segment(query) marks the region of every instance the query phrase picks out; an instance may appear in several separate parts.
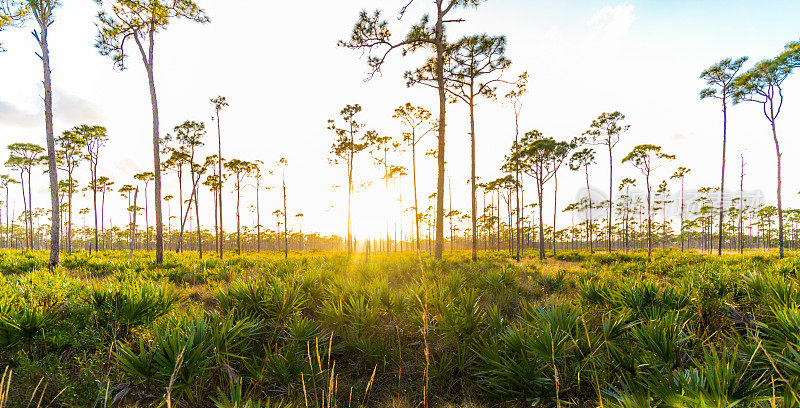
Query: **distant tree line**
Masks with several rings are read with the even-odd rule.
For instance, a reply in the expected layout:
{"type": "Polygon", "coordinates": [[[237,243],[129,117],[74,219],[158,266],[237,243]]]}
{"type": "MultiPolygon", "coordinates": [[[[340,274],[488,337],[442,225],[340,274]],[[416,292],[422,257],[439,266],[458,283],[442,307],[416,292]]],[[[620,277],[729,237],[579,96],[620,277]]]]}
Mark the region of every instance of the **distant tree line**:
{"type": "MultiPolygon", "coordinates": [[[[0,0],[0,31],[34,22],[33,35],[42,64],[45,136],[43,145],[26,141],[9,144],[6,165],[11,174],[0,176],[0,185],[5,191],[0,246],[50,250],[50,268],[58,265],[60,251],[118,249],[154,251],[157,264],[162,262],[164,250],[211,252],[222,258],[225,251],[332,249],[344,250],[429,251],[439,260],[445,250],[471,250],[475,261],[479,250],[509,250],[518,260],[524,249],[535,248],[539,257],[565,248],[612,251],[664,247],[693,247],[714,251],[777,247],[779,256],[798,245],[798,210],[784,208],[781,146],[777,123],[783,106],[784,83],[800,64],[800,42],[790,42],[780,54],[746,68],[747,58],[724,59],[700,73],[706,84],[699,97],[718,101],[722,113],[721,174],[719,186],[704,187],[687,212],[684,191],[691,169],[666,170],[679,159],[656,144],[642,144],[625,153],[616,148],[630,128],[622,112],[604,112],[588,124],[586,132],[560,141],[534,130],[519,129],[529,78],[527,71],[507,79],[512,64],[506,55],[507,40],[503,35],[473,34],[451,41],[444,28],[464,20],[458,11],[481,5],[479,0],[436,0],[402,38],[394,36],[381,10],[360,13],[350,36],[338,45],[366,52],[369,80],[379,73],[392,54],[422,53],[422,65],[409,69],[404,76],[408,86],[425,86],[437,91],[439,106],[435,112],[409,102],[399,105],[393,116],[402,130],[396,135],[368,127],[360,117],[363,107],[348,103],[327,126],[333,136],[330,161],[344,170],[347,189],[347,230],[342,237],[302,233],[303,213],[293,205],[285,176],[289,162],[284,158],[273,165],[224,156],[222,112],[230,105],[224,96],[211,99],[212,135],[205,123],[188,119],[163,134],[158,107],[155,51],[158,39],[172,21],[180,19],[202,24],[211,20],[192,0],[133,0],[122,2],[98,1],[96,48],[120,70],[125,69],[131,49],[144,64],[152,113],[153,170],[125,177],[97,174],[111,135],[99,124],[82,124],[56,135],[53,127],[52,86],[48,33],[60,4],[59,0],[0,0]],[[761,105],[776,156],[776,206],[744,205],[745,160],[741,158],[739,198],[725,201],[728,123],[732,106],[745,102],[761,105]],[[514,118],[514,140],[494,179],[476,174],[476,130],[479,102],[495,100],[501,94],[514,118]],[[447,103],[465,103],[469,113],[463,120],[470,127],[469,206],[461,211],[462,198],[454,198],[445,155],[447,103]],[[386,212],[385,235],[359,238],[353,229],[352,197],[360,185],[373,183],[389,197],[398,195],[399,213],[386,212]],[[558,176],[567,170],[580,173],[586,185],[586,197],[572,204],[558,201],[558,176]],[[33,202],[32,172],[47,173],[51,208],[33,202]],[[608,164],[608,198],[592,197],[592,168],[608,164]],[[434,189],[419,180],[418,162],[432,156],[437,168],[434,189]],[[271,212],[273,219],[262,216],[261,192],[278,188],[282,199],[271,212]],[[124,218],[106,213],[106,199],[118,194],[126,204],[124,218]],[[676,199],[670,192],[680,187],[679,215],[666,212],[676,199]],[[223,226],[224,211],[235,213],[235,230],[223,226]],[[174,177],[178,191],[164,192],[163,177],[174,177]],[[380,173],[379,180],[362,180],[362,167],[380,173]],[[268,185],[264,177],[280,172],[280,185],[268,185]],[[12,196],[21,198],[23,210],[9,207],[12,196]],[[414,197],[401,197],[408,178],[414,197]],[[437,135],[430,150],[423,149],[429,134],[437,135]],[[558,226],[559,213],[565,214],[572,222],[558,226]],[[644,197],[632,197],[631,190],[644,189],[644,197]],[[619,180],[620,170],[638,175],[619,180]],[[78,205],[78,198],[90,199],[90,206],[78,205]],[[205,205],[204,194],[212,196],[211,205],[205,205]],[[252,214],[255,223],[242,221],[252,214]]],[[[399,11],[398,18],[405,19],[413,1],[399,11]]]]}

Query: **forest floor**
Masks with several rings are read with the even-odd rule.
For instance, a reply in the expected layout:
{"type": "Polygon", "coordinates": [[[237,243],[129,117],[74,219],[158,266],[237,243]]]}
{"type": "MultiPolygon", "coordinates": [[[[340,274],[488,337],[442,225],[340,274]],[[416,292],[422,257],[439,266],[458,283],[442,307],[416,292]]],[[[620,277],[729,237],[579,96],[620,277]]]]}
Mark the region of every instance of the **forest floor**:
{"type": "Polygon", "coordinates": [[[136,252],[130,261],[126,252],[77,253],[63,258],[55,273],[47,272],[47,253],[0,250],[0,364],[6,369],[0,389],[0,407],[27,407],[30,401],[40,401],[43,407],[106,407],[163,406],[186,407],[407,407],[582,406],[624,407],[797,406],[800,402],[800,258],[793,253],[779,261],[772,253],[725,254],[721,257],[693,252],[657,251],[651,260],[643,252],[619,253],[562,251],[539,262],[536,251],[527,250],[519,263],[506,252],[481,252],[477,263],[470,262],[468,252],[446,253],[442,261],[410,253],[355,255],[327,252],[265,252],[198,259],[196,253],[168,254],[163,265],[154,265],[152,252],[136,252]]]}

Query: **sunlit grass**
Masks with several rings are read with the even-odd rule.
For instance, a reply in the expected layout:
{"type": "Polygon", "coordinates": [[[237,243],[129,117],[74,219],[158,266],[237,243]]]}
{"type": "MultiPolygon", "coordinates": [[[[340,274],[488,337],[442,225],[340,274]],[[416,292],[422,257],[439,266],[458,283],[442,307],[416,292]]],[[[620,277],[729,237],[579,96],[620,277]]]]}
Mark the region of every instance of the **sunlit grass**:
{"type": "Polygon", "coordinates": [[[7,395],[9,407],[33,394],[69,406],[133,406],[170,404],[200,406],[213,399],[215,406],[352,406],[418,406],[426,389],[429,403],[439,406],[493,406],[500,402],[515,404],[634,406],[750,406],[761,403],[791,406],[800,376],[800,311],[799,256],[779,260],[772,254],[729,254],[721,258],[695,252],[657,251],[650,261],[644,252],[591,254],[563,251],[542,261],[526,258],[516,263],[507,252],[481,252],[478,263],[469,262],[469,252],[446,252],[443,261],[434,261],[429,254],[397,253],[344,254],[319,252],[251,253],[199,260],[191,253],[167,255],[164,265],[155,265],[151,253],[139,252],[129,261],[125,252],[79,253],[65,258],[53,275],[46,271],[46,253],[0,252],[0,360],[15,373],[7,395]]]}

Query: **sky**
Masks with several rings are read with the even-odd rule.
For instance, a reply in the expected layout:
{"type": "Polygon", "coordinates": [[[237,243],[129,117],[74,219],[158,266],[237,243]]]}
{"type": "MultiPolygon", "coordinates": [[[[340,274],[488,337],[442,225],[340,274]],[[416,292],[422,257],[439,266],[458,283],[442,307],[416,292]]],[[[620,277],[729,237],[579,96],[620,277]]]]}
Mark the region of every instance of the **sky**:
{"type": "MultiPolygon", "coordinates": [[[[678,165],[693,169],[686,188],[719,185],[721,156],[721,114],[718,102],[698,99],[704,84],[699,75],[705,68],[725,57],[749,56],[752,63],[778,54],[786,43],[800,38],[800,3],[793,1],[592,1],[491,0],[477,8],[454,12],[466,21],[448,26],[449,39],[477,33],[506,36],[511,67],[503,77],[510,80],[526,70],[531,78],[520,119],[521,132],[536,129],[561,141],[580,135],[600,113],[620,110],[631,127],[615,150],[615,185],[624,177],[642,177],[638,171],[618,160],[639,143],[658,144],[678,158],[653,176],[658,181],[669,177],[678,165]]],[[[206,25],[176,21],[157,37],[155,64],[162,134],[188,119],[205,122],[212,129],[210,98],[224,94],[231,105],[222,112],[223,156],[262,161],[277,174],[266,178],[266,186],[279,186],[276,162],[285,156],[289,214],[303,213],[302,230],[343,235],[346,225],[346,170],[329,162],[333,135],[326,125],[345,104],[362,104],[361,122],[384,135],[401,138],[402,127],[392,117],[394,108],[408,101],[436,112],[437,100],[434,89],[406,87],[402,72],[416,67],[424,55],[391,55],[382,74],[366,82],[367,64],[360,52],[337,47],[337,41],[348,37],[360,9],[382,9],[398,39],[432,4],[415,0],[402,22],[395,17],[406,0],[357,0],[297,2],[198,1],[212,20],[206,25]]],[[[107,126],[111,140],[101,153],[99,173],[115,180],[117,186],[132,182],[134,173],[152,170],[150,102],[145,72],[133,48],[125,71],[119,71],[94,48],[96,3],[92,0],[74,0],[61,5],[50,33],[56,133],[84,123],[107,126]]],[[[0,147],[19,141],[45,145],[40,64],[30,25],[0,33],[0,40],[8,51],[0,54],[0,147]]],[[[757,104],[745,103],[730,108],[729,121],[727,184],[738,188],[740,152],[746,161],[745,189],[762,192],[767,203],[775,202],[775,150],[767,122],[757,104]]],[[[372,184],[357,191],[353,203],[354,226],[357,236],[379,235],[400,206],[410,206],[410,178],[402,179],[397,192],[385,193],[371,159],[365,154],[355,162],[357,179],[372,184]]],[[[484,181],[500,177],[499,167],[514,138],[514,111],[501,100],[481,100],[476,108],[477,172],[484,181]]],[[[784,158],[784,206],[799,207],[798,161],[792,159],[800,148],[800,74],[785,81],[783,111],[777,125],[784,158]]],[[[446,161],[453,208],[467,212],[469,161],[468,111],[463,104],[448,105],[446,161]]],[[[559,209],[574,200],[584,186],[583,175],[565,170],[559,176],[559,209]]],[[[424,200],[435,188],[435,159],[418,154],[420,199],[424,200]]],[[[274,189],[261,191],[262,225],[274,225],[273,210],[283,207],[280,194],[274,189]]],[[[599,191],[607,190],[608,166],[606,156],[598,153],[598,164],[591,168],[590,181],[599,191]]],[[[35,208],[48,206],[46,177],[38,174],[33,183],[35,208]]],[[[109,206],[113,225],[127,223],[123,199],[112,193],[109,206]]],[[[253,224],[253,187],[246,188],[242,207],[243,224],[253,224]]],[[[201,194],[201,222],[214,227],[210,194],[201,194]]],[[[176,176],[165,173],[164,194],[177,195],[176,176]]],[[[216,131],[208,131],[205,154],[214,154],[216,131]]],[[[435,137],[424,138],[422,152],[434,147],[435,137]]],[[[10,199],[17,215],[22,207],[17,193],[10,199]]],[[[410,155],[405,152],[396,160],[409,167],[410,155]]],[[[234,213],[225,211],[225,224],[233,226],[234,213]]],[[[77,170],[85,182],[89,167],[77,170]]],[[[226,198],[230,210],[234,197],[229,191],[226,198]]],[[[89,201],[83,198],[76,208],[88,207],[89,201]]],[[[293,230],[302,227],[290,219],[293,230]]]]}

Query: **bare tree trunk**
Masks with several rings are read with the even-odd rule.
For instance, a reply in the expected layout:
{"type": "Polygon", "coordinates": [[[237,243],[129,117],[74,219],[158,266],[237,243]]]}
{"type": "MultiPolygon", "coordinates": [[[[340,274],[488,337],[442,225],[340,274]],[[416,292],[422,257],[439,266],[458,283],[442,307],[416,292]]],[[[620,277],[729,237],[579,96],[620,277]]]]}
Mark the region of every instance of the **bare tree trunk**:
{"type": "Polygon", "coordinates": [[[283,188],[283,196],[284,218],[284,251],[285,259],[288,259],[288,232],[287,203],[287,199],[286,188],[285,177],[282,184],[283,188]]]}
{"type": "MultiPolygon", "coordinates": [[[[0,212],[0,247],[5,248],[8,246],[7,239],[8,238],[6,233],[4,232],[6,231],[3,225],[3,223],[2,212],[0,212]]],[[[2,204],[1,202],[0,205],[2,204]]]]}
{"type": "Polygon", "coordinates": [[[348,195],[347,218],[347,252],[348,256],[351,256],[353,251],[352,237],[351,226],[351,207],[352,189],[353,191],[352,182],[352,178],[353,156],[351,148],[350,161],[348,167],[348,195]]]}
{"type": "Polygon", "coordinates": [[[498,252],[501,248],[501,228],[502,218],[500,213],[501,207],[501,200],[500,193],[499,189],[495,191],[496,199],[497,197],[496,216],[497,221],[496,238],[496,249],[498,252]]]}
{"type": "Polygon", "coordinates": [[[200,188],[199,183],[201,176],[199,173],[197,176],[197,180],[194,184],[194,194],[195,198],[194,203],[196,220],[197,232],[197,238],[199,255],[199,259],[203,259],[202,233],[200,224],[199,211],[199,196],[198,196],[200,188]]]}
{"type": "Polygon", "coordinates": [[[613,207],[613,159],[612,146],[609,140],[608,150],[609,156],[609,202],[608,215],[607,238],[607,251],[610,253],[612,250],[612,229],[613,207]]]}
{"type": "Polygon", "coordinates": [[[725,91],[722,98],[723,104],[723,131],[722,154],[721,174],[720,195],[719,211],[718,248],[718,255],[722,256],[723,234],[724,206],[724,188],[725,176],[726,154],[727,124],[727,104],[725,91]]]}
{"type": "Polygon", "coordinates": [[[219,222],[219,229],[218,238],[219,242],[218,246],[219,258],[223,259],[224,240],[223,217],[223,206],[222,202],[223,190],[223,158],[221,152],[221,127],[219,117],[219,108],[216,111],[218,134],[218,167],[219,175],[218,198],[219,222]]]}
{"type": "Polygon", "coordinates": [[[256,191],[256,220],[257,226],[256,224],[257,232],[257,252],[261,252],[261,235],[260,212],[260,180],[257,180],[256,191]]]}
{"type": "Polygon", "coordinates": [[[554,201],[553,200],[554,205],[553,220],[553,240],[552,244],[553,256],[557,255],[556,254],[556,238],[555,240],[557,230],[556,226],[557,208],[557,197],[558,185],[557,172],[554,172],[553,176],[554,180],[554,193],[553,197],[554,201]]]}
{"type": "Polygon", "coordinates": [[[685,215],[684,211],[685,207],[684,192],[684,179],[685,178],[681,177],[681,199],[680,230],[681,238],[680,236],[681,242],[681,252],[685,251],[684,250],[684,224],[685,220],[684,219],[685,215]]]}
{"type": "Polygon", "coordinates": [[[133,214],[132,215],[132,221],[130,227],[131,230],[129,248],[129,259],[132,259],[134,250],[135,242],[136,221],[137,209],[137,204],[139,188],[138,190],[138,186],[135,191],[132,209],[133,214]]]}
{"type": "Polygon", "coordinates": [[[152,118],[152,132],[153,154],[154,176],[154,194],[156,225],[156,264],[163,264],[163,233],[162,210],[162,194],[160,150],[159,123],[159,116],[154,74],[154,64],[155,28],[152,23],[148,33],[149,45],[147,53],[145,51],[138,36],[134,36],[141,53],[142,59],[147,73],[149,89],[151,98],[152,118]]]}
{"type": "MultiPolygon", "coordinates": [[[[416,157],[415,153],[416,141],[413,141],[412,148],[412,176],[413,180],[414,200],[414,216],[416,239],[416,251],[420,252],[421,247],[420,246],[419,218],[418,195],[417,190],[416,167],[416,157]]],[[[411,137],[414,137],[413,133],[411,137]]]]}
{"type": "MultiPolygon", "coordinates": [[[[44,100],[46,139],[48,158],[48,170],[50,186],[51,210],[50,251],[48,267],[51,272],[59,264],[60,218],[60,212],[58,194],[58,186],[53,123],[52,92],[50,60],[48,41],[48,27],[50,23],[49,12],[44,16],[38,17],[39,21],[40,33],[34,33],[41,49],[41,58],[43,70],[44,100]]],[[[38,7],[47,7],[45,4],[38,7]]]]}
{"type": "Polygon", "coordinates": [[[241,243],[240,208],[240,182],[238,179],[239,176],[237,175],[236,189],[237,191],[236,213],[237,233],[237,254],[241,254],[241,243]]]}
{"type": "MultiPolygon", "coordinates": [[[[193,182],[192,183],[192,189],[188,200],[187,207],[186,211],[182,213],[177,245],[176,249],[176,253],[183,253],[183,235],[185,231],[186,221],[188,220],[193,203],[195,203],[196,199],[195,193],[197,189],[196,187],[199,180],[199,175],[196,182],[194,179],[194,175],[192,175],[193,182]]],[[[191,222],[189,225],[189,230],[191,227],[191,222]]],[[[182,204],[181,207],[182,210],[182,204]]]]}
{"type": "MultiPolygon", "coordinates": [[[[515,161],[515,187],[516,211],[517,209],[515,226],[516,234],[516,243],[517,247],[516,254],[516,259],[519,263],[522,250],[522,242],[520,222],[522,215],[522,209],[520,206],[520,174],[519,151],[519,124],[518,120],[519,116],[515,108],[515,144],[516,148],[515,161]]],[[[473,203],[475,199],[474,191],[473,194],[473,203]]]]}
{"type": "Polygon", "coordinates": [[[8,248],[13,248],[13,237],[11,237],[11,230],[12,232],[9,213],[9,206],[10,190],[7,183],[6,185],[6,198],[5,202],[6,206],[6,214],[5,212],[6,220],[5,243],[8,248]]]}
{"type": "Polygon", "coordinates": [[[24,174],[24,170],[21,169],[20,174],[20,183],[23,201],[23,215],[25,234],[25,245],[28,249],[32,249],[31,246],[30,229],[28,226],[28,202],[26,194],[24,174]]]}
{"type": "Polygon", "coordinates": [[[434,258],[441,261],[443,253],[443,245],[444,192],[445,164],[445,139],[446,117],[446,94],[444,74],[444,30],[443,19],[445,10],[442,9],[443,4],[443,0],[436,0],[438,12],[435,33],[436,59],[436,68],[437,84],[439,96],[439,112],[438,135],[437,166],[438,170],[437,181],[437,186],[435,230],[435,247],[434,258]]]}
{"type": "MultiPolygon", "coordinates": [[[[94,209],[95,227],[95,251],[99,250],[97,249],[98,242],[97,219],[97,195],[96,176],[95,178],[93,192],[94,209]]],[[[101,230],[105,231],[104,230],[104,213],[105,193],[106,187],[104,183],[101,203],[101,230]]],[[[105,236],[104,238],[104,248],[105,246],[105,236]]],[[[96,166],[95,168],[95,177],[96,175],[96,166]]],[[[91,244],[90,246],[90,253],[91,251],[91,244]]]]}
{"type": "Polygon", "coordinates": [[[625,233],[624,231],[625,236],[624,241],[625,252],[628,252],[630,247],[629,234],[629,229],[630,211],[629,204],[631,199],[630,198],[629,187],[626,187],[626,195],[624,219],[624,225],[625,233]]]}
{"type": "Polygon", "coordinates": [[[218,207],[219,193],[216,189],[212,190],[213,194],[214,204],[215,228],[215,251],[219,256],[220,246],[219,223],[219,209],[218,207]]]}
{"type": "MultiPolygon", "coordinates": [[[[470,132],[471,154],[471,171],[470,175],[471,193],[471,217],[473,234],[472,251],[472,260],[473,262],[477,261],[477,204],[476,171],[476,141],[475,134],[474,111],[474,101],[470,98],[470,132]]],[[[473,94],[471,90],[469,94],[473,94]]]]}
{"type": "Polygon", "coordinates": [[[519,213],[521,218],[520,222],[521,224],[520,228],[521,228],[520,232],[522,236],[522,253],[524,256],[524,249],[530,244],[530,239],[528,235],[524,230],[525,219],[524,212],[525,205],[524,196],[524,187],[520,184],[521,189],[520,190],[520,204],[519,213]]]}
{"type": "Polygon", "coordinates": [[[507,216],[508,226],[507,230],[508,234],[508,246],[509,256],[514,254],[513,244],[514,246],[513,226],[512,203],[511,199],[512,193],[511,189],[509,189],[507,199],[507,216]]]}
{"type": "Polygon", "coordinates": [[[772,133],[776,151],[777,163],[777,201],[778,223],[779,258],[780,259],[784,259],[784,239],[783,224],[782,201],[782,193],[781,162],[781,154],[775,126],[775,119],[771,120],[772,133]]]}
{"type": "Polygon", "coordinates": [[[28,223],[30,231],[29,237],[30,241],[29,246],[32,249],[36,249],[34,248],[35,242],[35,238],[39,235],[35,236],[34,234],[33,213],[32,200],[31,177],[31,171],[29,168],[27,175],[28,181],[27,185],[28,195],[28,214],[27,212],[28,219],[28,223]]]}
{"type": "Polygon", "coordinates": [[[539,260],[545,260],[544,237],[543,212],[543,183],[539,180],[537,180],[537,188],[539,208],[539,260]]]}
{"type": "Polygon", "coordinates": [[[483,239],[484,247],[484,251],[487,251],[488,247],[488,243],[491,233],[491,225],[486,218],[486,191],[487,190],[483,189],[483,212],[484,226],[485,224],[487,230],[485,238],[483,239]]]}
{"type": "Polygon", "coordinates": [[[450,253],[454,252],[455,244],[454,227],[453,220],[453,216],[454,216],[452,208],[452,195],[451,182],[448,176],[448,187],[449,209],[448,216],[449,214],[450,237],[450,253]]]}
{"type": "MultiPolygon", "coordinates": [[[[178,168],[177,172],[178,182],[179,196],[178,200],[179,208],[179,218],[181,221],[176,249],[176,253],[182,252],[182,248],[184,227],[184,213],[183,208],[184,202],[182,196],[182,166],[181,162],[178,162],[178,168]]],[[[191,207],[187,208],[187,212],[191,209],[189,208],[191,207]]]]}
{"type": "Polygon", "coordinates": [[[67,249],[70,256],[72,253],[72,249],[73,231],[72,227],[73,219],[72,215],[73,215],[72,199],[73,191],[73,183],[72,172],[71,169],[68,173],[69,178],[68,181],[68,220],[67,245],[67,249]]]}
{"type": "Polygon", "coordinates": [[[741,166],[740,189],[740,195],[738,221],[738,238],[739,254],[743,253],[744,244],[743,243],[743,190],[744,168],[744,159],[742,154],[741,156],[741,166]]]}
{"type": "Polygon", "coordinates": [[[145,231],[145,249],[148,250],[150,249],[150,242],[149,217],[148,212],[149,214],[148,199],[148,183],[146,180],[144,183],[145,211],[146,230],[145,231]]]}
{"type": "Polygon", "coordinates": [[[652,254],[652,223],[651,200],[651,192],[649,176],[649,171],[646,176],[647,200],[647,231],[648,253],[648,259],[650,259],[652,254]]]}
{"type": "Polygon", "coordinates": [[[585,168],[585,173],[587,190],[588,200],[588,205],[589,217],[587,227],[588,232],[590,253],[593,253],[593,225],[594,227],[593,220],[592,210],[593,204],[591,198],[591,192],[589,183],[588,164],[585,168]]]}
{"type": "MultiPolygon", "coordinates": [[[[383,159],[384,167],[384,175],[385,173],[384,182],[384,187],[388,198],[390,195],[390,191],[388,185],[389,176],[387,147],[384,151],[384,161],[383,159]]],[[[389,220],[387,217],[386,222],[386,247],[385,249],[388,256],[390,252],[390,243],[391,245],[390,237],[389,224],[389,220]]]]}

